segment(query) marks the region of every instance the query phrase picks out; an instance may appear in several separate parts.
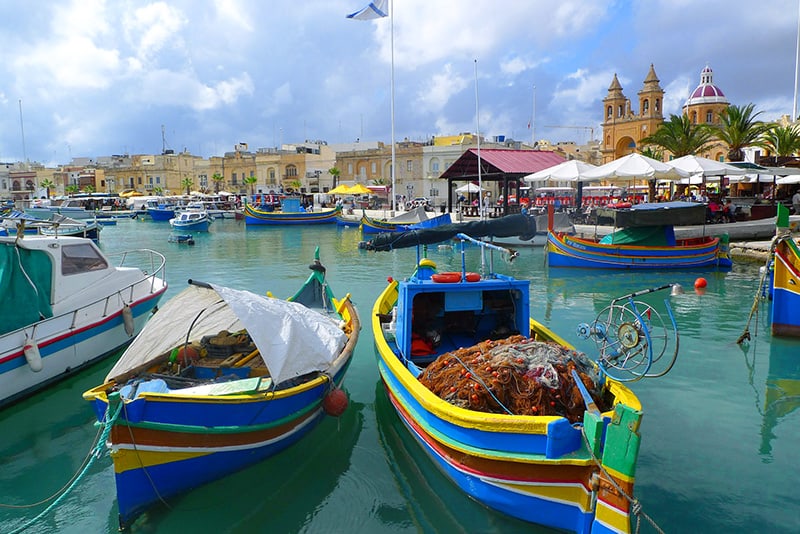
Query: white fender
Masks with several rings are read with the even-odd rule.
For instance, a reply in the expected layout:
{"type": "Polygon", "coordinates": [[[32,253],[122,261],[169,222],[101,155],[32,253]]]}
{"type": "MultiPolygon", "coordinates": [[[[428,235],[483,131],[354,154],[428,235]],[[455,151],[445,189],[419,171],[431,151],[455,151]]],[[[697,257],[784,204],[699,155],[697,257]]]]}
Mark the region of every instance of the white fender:
{"type": "Polygon", "coordinates": [[[128,335],[131,336],[133,335],[135,326],[134,325],[134,320],[132,310],[128,304],[125,304],[122,309],[122,314],[124,325],[125,330],[128,335]]]}
{"type": "Polygon", "coordinates": [[[29,336],[27,336],[23,347],[23,351],[28,364],[33,372],[40,372],[43,368],[43,363],[36,341],[29,336]]]}

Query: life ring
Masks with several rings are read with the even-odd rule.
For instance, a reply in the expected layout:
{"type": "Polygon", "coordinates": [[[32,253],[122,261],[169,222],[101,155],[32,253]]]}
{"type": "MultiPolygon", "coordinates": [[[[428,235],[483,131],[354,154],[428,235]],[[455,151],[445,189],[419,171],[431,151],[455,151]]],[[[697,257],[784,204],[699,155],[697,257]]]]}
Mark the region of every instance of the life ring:
{"type": "MultiPolygon", "coordinates": [[[[431,279],[435,282],[440,283],[455,283],[460,282],[462,278],[460,272],[442,272],[431,275],[431,279]]],[[[471,272],[467,272],[465,278],[466,282],[478,282],[481,278],[479,273],[471,272]]]]}

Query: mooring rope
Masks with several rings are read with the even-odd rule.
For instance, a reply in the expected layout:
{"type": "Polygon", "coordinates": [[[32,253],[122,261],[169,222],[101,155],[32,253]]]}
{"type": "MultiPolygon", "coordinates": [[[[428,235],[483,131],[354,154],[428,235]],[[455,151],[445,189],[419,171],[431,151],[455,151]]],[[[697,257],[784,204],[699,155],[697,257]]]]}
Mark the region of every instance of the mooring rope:
{"type": "Polygon", "coordinates": [[[629,502],[631,509],[631,515],[636,516],[636,525],[635,532],[639,533],[642,518],[649,522],[654,529],[660,534],[664,534],[664,532],[655,522],[655,521],[642,511],[642,506],[638,499],[629,495],[619,486],[614,478],[604,468],[600,459],[595,456],[594,451],[584,431],[585,427],[581,427],[581,435],[588,450],[592,458],[596,465],[615,489],[629,502]]]}
{"type": "Polygon", "coordinates": [[[35,504],[37,505],[52,499],[55,495],[59,495],[49,506],[36,516],[18,528],[10,532],[10,534],[18,534],[28,529],[59,505],[63,500],[85,476],[96,460],[101,457],[107,440],[114,423],[119,416],[122,406],[122,402],[115,411],[109,419],[108,416],[108,411],[112,407],[109,407],[106,413],[106,420],[99,424],[104,427],[97,440],[93,446],[86,462],[83,467],[79,472],[65,488],[62,488],[52,496],[35,504]]]}
{"type": "Polygon", "coordinates": [[[737,340],[737,344],[741,345],[745,341],[749,341],[751,338],[749,328],[751,322],[754,316],[758,311],[759,305],[764,289],[764,285],[768,276],[770,263],[773,259],[776,247],[778,243],[784,236],[782,234],[776,236],[772,239],[768,253],[764,271],[761,276],[758,287],[744,330],[737,340]]]}

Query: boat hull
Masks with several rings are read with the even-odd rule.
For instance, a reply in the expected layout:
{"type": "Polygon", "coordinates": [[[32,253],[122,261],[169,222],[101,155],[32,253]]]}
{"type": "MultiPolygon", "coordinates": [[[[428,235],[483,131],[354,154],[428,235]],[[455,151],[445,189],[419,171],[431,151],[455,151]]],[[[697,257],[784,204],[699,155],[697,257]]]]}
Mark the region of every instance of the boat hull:
{"type": "Polygon", "coordinates": [[[709,238],[703,243],[679,246],[646,246],[611,244],[604,244],[559,233],[549,232],[547,239],[547,259],[549,267],[568,267],[606,269],[683,269],[710,268],[729,269],[732,265],[726,248],[719,238],[709,238]]]}
{"type": "Polygon", "coordinates": [[[249,204],[244,207],[245,221],[245,225],[298,225],[321,224],[331,224],[337,222],[337,215],[342,211],[339,209],[332,209],[310,212],[292,212],[272,211],[274,212],[261,211],[249,204]]]}
{"type": "Polygon", "coordinates": [[[102,309],[106,304],[102,302],[93,307],[101,309],[92,311],[90,307],[50,318],[0,337],[0,406],[16,401],[74,373],[86,366],[117,352],[128,344],[143,327],[155,308],[166,289],[165,284],[158,291],[143,297],[130,305],[134,326],[132,336],[126,332],[122,306],[118,307],[103,317],[102,309]],[[34,372],[29,365],[23,350],[27,334],[35,339],[42,362],[42,371],[34,372]],[[95,318],[85,324],[76,323],[76,315],[95,318]]]}
{"type": "Polygon", "coordinates": [[[789,237],[780,241],[776,246],[774,258],[771,331],[774,336],[800,337],[800,290],[800,251],[795,243],[789,237]]]}
{"type": "Polygon", "coordinates": [[[195,222],[185,223],[179,222],[172,218],[171,223],[172,227],[177,231],[184,232],[190,231],[203,232],[207,232],[210,227],[210,220],[208,219],[203,220],[195,222]]]}
{"type": "Polygon", "coordinates": [[[176,213],[174,209],[152,208],[148,208],[147,213],[153,221],[168,221],[176,216],[176,213]]]}

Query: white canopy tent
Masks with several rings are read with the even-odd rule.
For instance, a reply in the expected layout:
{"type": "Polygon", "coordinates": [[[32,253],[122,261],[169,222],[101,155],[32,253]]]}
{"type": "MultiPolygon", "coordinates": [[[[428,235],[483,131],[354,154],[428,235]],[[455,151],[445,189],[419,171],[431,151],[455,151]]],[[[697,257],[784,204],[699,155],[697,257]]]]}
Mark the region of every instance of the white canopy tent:
{"type": "Polygon", "coordinates": [[[688,177],[689,173],[678,168],[637,153],[633,153],[586,172],[584,176],[584,181],[603,180],[612,181],[616,179],[630,180],[643,179],[641,180],[657,179],[661,180],[678,179],[688,177]]]}
{"type": "Polygon", "coordinates": [[[455,189],[456,193],[478,193],[485,190],[477,185],[470,182],[455,189]]]}
{"type": "Polygon", "coordinates": [[[584,181],[584,175],[586,172],[597,168],[597,166],[578,160],[569,160],[523,177],[524,181],[530,183],[550,181],[584,181]]]}
{"type": "Polygon", "coordinates": [[[713,177],[743,175],[747,172],[746,170],[729,164],[694,155],[686,155],[667,162],[667,164],[687,172],[693,177],[713,177]]]}

